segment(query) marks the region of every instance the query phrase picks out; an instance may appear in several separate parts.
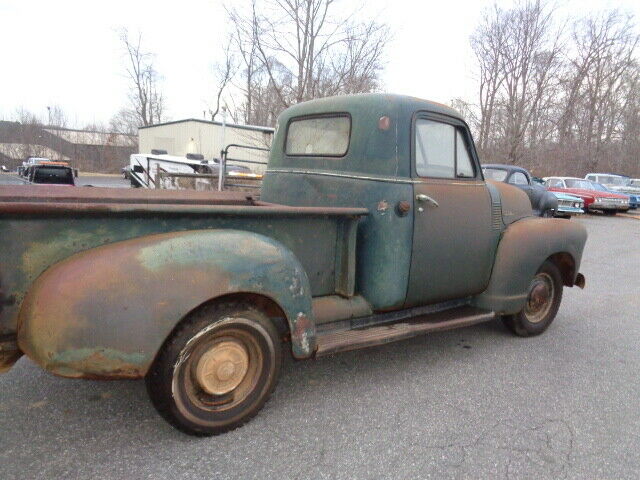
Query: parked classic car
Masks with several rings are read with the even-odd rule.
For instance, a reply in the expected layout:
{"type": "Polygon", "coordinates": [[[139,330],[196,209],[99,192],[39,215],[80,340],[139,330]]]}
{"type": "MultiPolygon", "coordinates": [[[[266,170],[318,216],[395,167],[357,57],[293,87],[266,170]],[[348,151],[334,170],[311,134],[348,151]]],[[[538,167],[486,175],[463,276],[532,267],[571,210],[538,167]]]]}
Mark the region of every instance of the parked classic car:
{"type": "Polygon", "coordinates": [[[551,191],[556,191],[575,195],[583,199],[585,208],[587,212],[600,211],[608,215],[614,215],[618,212],[623,212],[629,209],[629,198],[620,194],[608,192],[604,192],[594,189],[592,182],[588,180],[572,177],[545,177],[545,185],[551,191]]]}
{"type": "Polygon", "coordinates": [[[604,185],[608,189],[613,192],[637,196],[640,196],[640,186],[632,184],[632,179],[627,176],[614,174],[590,173],[585,176],[585,179],[604,185]]]}
{"type": "Polygon", "coordinates": [[[634,181],[629,177],[622,175],[613,174],[592,173],[585,175],[585,178],[602,185],[609,191],[626,195],[629,197],[630,209],[637,209],[640,205],[640,185],[631,183],[634,181]]]}
{"type": "MultiPolygon", "coordinates": [[[[585,213],[585,208],[583,199],[574,195],[557,191],[550,192],[555,195],[558,200],[558,207],[555,216],[561,218],[570,218],[572,215],[585,213]]],[[[532,176],[532,183],[539,185],[546,189],[545,185],[545,181],[543,178],[532,176]]]]}
{"type": "Polygon", "coordinates": [[[622,195],[628,198],[629,204],[629,209],[637,209],[640,205],[640,197],[636,195],[625,193],[618,192],[614,191],[610,188],[602,184],[592,181],[592,183],[594,189],[602,192],[615,193],[622,195]]]}
{"type": "Polygon", "coordinates": [[[562,192],[553,191],[551,193],[555,195],[558,200],[558,208],[555,215],[556,217],[565,218],[569,218],[573,215],[579,214],[583,214],[585,210],[584,200],[577,196],[562,192]]]}
{"type": "Polygon", "coordinates": [[[511,165],[495,164],[483,164],[482,169],[485,179],[489,179],[510,184],[519,188],[525,192],[529,198],[533,210],[536,215],[544,217],[551,217],[555,216],[558,209],[558,198],[550,192],[544,187],[532,181],[532,177],[528,171],[524,168],[511,165]]]}
{"type": "MultiPolygon", "coordinates": [[[[176,428],[194,435],[218,434],[240,426],[257,414],[276,387],[285,346],[296,359],[306,359],[394,341],[429,332],[501,319],[513,333],[523,337],[541,334],[549,327],[559,309],[564,287],[584,287],[585,280],[579,271],[587,233],[581,223],[534,217],[527,194],[508,184],[484,180],[468,126],[456,111],[440,104],[403,96],[372,94],[319,99],[293,106],[281,113],[259,201],[248,193],[115,189],[0,186],[0,236],[9,248],[0,249],[0,368],[9,369],[23,353],[41,367],[59,376],[96,379],[145,378],[150,399],[160,414],[176,428]]],[[[379,401],[394,402],[383,395],[379,401]]]]}

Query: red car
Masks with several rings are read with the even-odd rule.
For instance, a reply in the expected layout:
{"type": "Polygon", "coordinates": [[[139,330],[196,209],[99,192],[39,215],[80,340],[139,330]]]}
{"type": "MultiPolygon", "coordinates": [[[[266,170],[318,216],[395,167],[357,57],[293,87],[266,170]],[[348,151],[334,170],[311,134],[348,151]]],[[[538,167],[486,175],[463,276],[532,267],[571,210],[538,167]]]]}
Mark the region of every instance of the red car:
{"type": "Polygon", "coordinates": [[[629,208],[629,197],[625,195],[597,190],[589,180],[572,177],[546,177],[545,184],[548,190],[572,194],[583,199],[585,211],[589,212],[596,211],[601,211],[606,214],[610,215],[614,215],[619,212],[626,212],[629,208]]]}

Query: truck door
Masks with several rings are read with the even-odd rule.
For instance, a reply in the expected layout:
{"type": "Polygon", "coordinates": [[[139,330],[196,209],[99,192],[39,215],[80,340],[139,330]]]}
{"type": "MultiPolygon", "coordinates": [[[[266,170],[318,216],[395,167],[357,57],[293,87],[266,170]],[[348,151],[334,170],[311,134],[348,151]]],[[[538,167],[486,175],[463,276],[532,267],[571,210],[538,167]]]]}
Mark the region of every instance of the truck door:
{"type": "Polygon", "coordinates": [[[485,289],[489,279],[499,231],[492,227],[492,207],[490,194],[484,182],[467,127],[461,122],[445,116],[431,114],[417,115],[413,120],[412,147],[412,165],[414,181],[414,222],[413,249],[406,306],[422,305],[460,298],[480,293],[485,289]]]}

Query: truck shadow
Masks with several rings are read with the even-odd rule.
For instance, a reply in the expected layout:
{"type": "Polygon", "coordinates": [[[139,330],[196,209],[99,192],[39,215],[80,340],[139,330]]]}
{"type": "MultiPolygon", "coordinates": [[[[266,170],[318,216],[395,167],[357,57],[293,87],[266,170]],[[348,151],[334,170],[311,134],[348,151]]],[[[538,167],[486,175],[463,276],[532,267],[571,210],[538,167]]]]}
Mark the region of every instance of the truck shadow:
{"type": "Polygon", "coordinates": [[[375,448],[387,451],[389,445],[413,445],[432,464],[449,471],[452,467],[460,471],[479,458],[500,458],[501,468],[510,468],[506,460],[528,462],[532,455],[540,455],[549,437],[561,435],[562,446],[561,470],[551,472],[560,476],[565,472],[567,453],[567,428],[556,420],[527,428],[513,426],[502,420],[484,431],[466,430],[465,424],[472,423],[477,414],[448,387],[443,391],[442,379],[455,378],[456,372],[490,371],[495,359],[518,350],[522,345],[505,330],[500,322],[492,322],[463,329],[434,333],[382,346],[325,357],[316,361],[298,362],[286,356],[279,386],[261,413],[244,427],[220,436],[202,439],[188,436],[176,431],[161,419],[149,402],[143,381],[77,381],[58,378],[43,371],[27,359],[23,359],[7,374],[0,378],[0,432],[11,432],[2,444],[11,465],[31,464],[34,458],[55,458],[40,465],[41,479],[58,477],[80,462],[88,475],[124,454],[139,458],[141,464],[147,464],[149,457],[159,462],[157,468],[170,469],[177,459],[194,457],[194,450],[205,456],[214,451],[225,467],[237,473],[239,468],[248,474],[264,468],[265,459],[255,455],[255,445],[270,445],[284,455],[301,448],[310,452],[303,471],[292,465],[287,467],[291,477],[323,472],[331,458],[339,460],[354,439],[375,427],[384,432],[375,448]],[[429,428],[415,429],[415,421],[423,425],[445,422],[447,426],[438,435],[429,428]],[[512,452],[503,440],[510,437],[523,444],[522,451],[512,452]],[[52,438],[64,443],[64,452],[52,451],[52,438]],[[334,437],[332,432],[345,427],[350,434],[334,437]],[[234,461],[236,457],[251,459],[240,466],[234,461]],[[527,450],[532,441],[536,451],[527,450]]]}
{"type": "MultiPolygon", "coordinates": [[[[167,437],[189,442],[191,438],[172,429],[158,416],[149,401],[143,381],[98,381],[63,379],[43,371],[28,359],[23,357],[11,371],[0,378],[0,387],[4,383],[11,384],[11,388],[0,388],[0,432],[20,428],[25,438],[32,436],[31,432],[52,430],[72,443],[84,437],[78,433],[102,431],[108,436],[116,434],[122,443],[127,437],[132,441],[139,441],[149,435],[167,437]]],[[[506,336],[506,331],[498,321],[449,332],[439,332],[377,347],[325,357],[315,361],[296,361],[286,354],[280,382],[273,398],[257,418],[282,414],[292,405],[299,404],[310,397],[324,395],[327,390],[338,390],[341,385],[366,382],[373,376],[380,378],[393,375],[397,370],[409,373],[429,368],[437,369],[439,363],[458,362],[462,351],[468,356],[475,348],[479,350],[490,348],[497,340],[506,336]]]]}

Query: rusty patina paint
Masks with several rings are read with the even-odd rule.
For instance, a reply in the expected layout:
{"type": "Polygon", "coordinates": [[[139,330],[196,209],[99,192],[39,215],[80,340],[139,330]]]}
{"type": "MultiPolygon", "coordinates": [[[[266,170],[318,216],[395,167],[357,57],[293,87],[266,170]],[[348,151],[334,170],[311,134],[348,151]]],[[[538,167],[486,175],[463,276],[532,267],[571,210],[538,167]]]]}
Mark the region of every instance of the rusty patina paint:
{"type": "Polygon", "coordinates": [[[18,341],[20,347],[27,355],[46,369],[63,376],[101,378],[133,378],[143,376],[164,341],[181,318],[208,300],[233,293],[253,293],[268,297],[279,305],[291,326],[293,355],[301,358],[310,357],[315,347],[315,331],[308,317],[311,313],[311,289],[303,267],[287,248],[270,238],[253,233],[233,230],[203,230],[154,235],[115,243],[76,254],[47,270],[34,283],[23,303],[20,314],[18,341]]]}
{"type": "MultiPolygon", "coordinates": [[[[566,286],[573,286],[576,282],[584,245],[587,237],[587,232],[583,225],[561,219],[549,219],[537,217],[530,217],[513,223],[506,229],[498,246],[495,262],[490,282],[485,291],[473,299],[472,303],[478,307],[491,309],[499,313],[511,314],[520,311],[523,307],[527,297],[529,283],[544,260],[563,254],[572,264],[571,278],[564,278],[566,286]]],[[[564,277],[566,270],[561,263],[557,263],[564,277]]],[[[583,282],[584,276],[578,282],[583,282]]]]}
{"type": "MultiPolygon", "coordinates": [[[[515,312],[536,268],[549,256],[573,267],[565,284],[583,283],[577,273],[585,240],[584,229],[572,222],[530,219],[525,195],[508,187],[486,186],[467,125],[453,109],[419,99],[388,95],[359,95],[322,99],[293,106],[281,115],[260,200],[238,193],[184,192],[0,187],[0,234],[6,246],[0,257],[0,274],[5,302],[0,313],[0,335],[15,333],[17,314],[22,304],[19,342],[27,354],[58,374],[86,376],[141,376],[176,322],[203,301],[233,292],[265,295],[280,306],[289,321],[294,356],[305,358],[313,353],[316,333],[310,298],[339,295],[347,299],[360,297],[373,312],[391,311],[455,297],[498,312],[515,312]],[[464,134],[476,169],[473,177],[448,179],[423,178],[416,173],[414,121],[428,117],[447,120],[464,134]],[[294,117],[347,112],[352,122],[348,149],[343,157],[286,155],[286,126],[294,117]],[[434,192],[439,198],[439,209],[428,216],[419,202],[434,192]],[[389,118],[389,129],[378,129],[378,118],[389,118]]],[[[348,301],[340,308],[345,317],[360,312],[348,301]]],[[[337,301],[329,300],[329,307],[338,307],[337,301]]]]}
{"type": "Polygon", "coordinates": [[[3,251],[0,257],[0,274],[2,302],[0,306],[0,335],[15,333],[18,310],[30,286],[43,271],[75,253],[123,240],[167,232],[218,228],[247,230],[269,236],[287,247],[302,263],[311,280],[311,295],[325,295],[335,291],[334,259],[340,239],[337,225],[345,221],[357,221],[358,217],[366,213],[364,209],[342,208],[298,208],[259,202],[239,194],[217,194],[198,192],[122,192],[123,197],[117,201],[115,189],[101,189],[79,188],[66,192],[46,187],[8,187],[0,187],[0,236],[3,240],[3,251]],[[315,254],[320,250],[326,253],[322,257],[315,254]]]}

